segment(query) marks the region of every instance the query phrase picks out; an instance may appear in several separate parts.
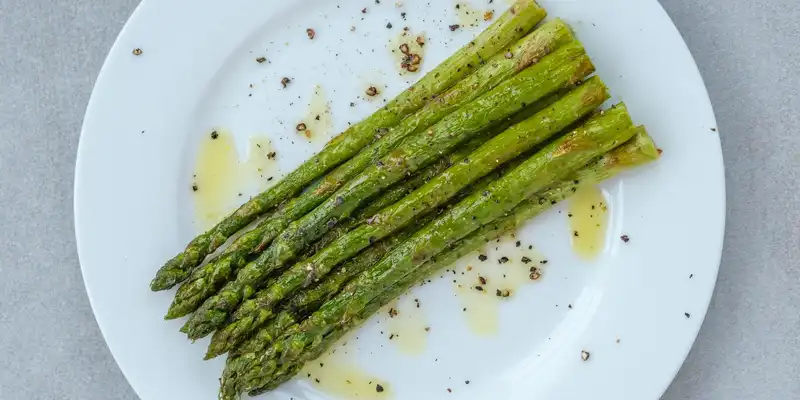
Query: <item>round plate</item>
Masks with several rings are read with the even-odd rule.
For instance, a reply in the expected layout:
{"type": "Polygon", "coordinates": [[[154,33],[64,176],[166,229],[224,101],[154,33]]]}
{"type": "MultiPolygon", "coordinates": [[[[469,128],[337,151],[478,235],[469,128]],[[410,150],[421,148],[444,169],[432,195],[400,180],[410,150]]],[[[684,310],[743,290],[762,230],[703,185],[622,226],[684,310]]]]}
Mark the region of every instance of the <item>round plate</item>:
{"type": "MultiPolygon", "coordinates": [[[[320,148],[332,134],[363,118],[421,74],[398,75],[391,49],[404,27],[428,37],[421,73],[431,69],[485,27],[482,13],[492,8],[498,16],[509,4],[503,1],[458,6],[448,1],[264,1],[143,1],[128,21],[106,60],[88,106],[79,147],[75,186],[75,220],[78,249],[85,283],[99,326],[121,369],[141,399],[215,399],[223,358],[202,362],[206,341],[190,344],[178,330],[183,321],[162,320],[174,291],[151,293],[147,285],[157,269],[201,230],[191,189],[197,153],[213,128],[229,131],[243,155],[249,135],[267,135],[277,156],[277,169],[288,172],[320,148]],[[315,100],[329,107],[332,129],[309,140],[294,131],[315,100]],[[364,89],[375,84],[382,94],[368,100],[364,89]],[[285,90],[280,82],[284,76],[292,78],[285,90]],[[315,39],[308,40],[307,28],[315,29],[315,39]]],[[[353,365],[387,382],[395,399],[461,398],[656,399],[663,393],[685,358],[700,327],[712,293],[719,265],[725,214],[723,165],[714,115],[702,80],[678,32],[655,0],[541,1],[551,17],[561,17],[572,25],[617,101],[625,101],[636,123],[645,124],[664,153],[659,161],[602,184],[610,209],[610,222],[603,254],[590,263],[573,255],[563,204],[536,219],[519,232],[516,238],[537,248],[549,261],[539,282],[524,285],[499,307],[497,333],[481,336],[471,330],[450,277],[438,278],[410,295],[422,302],[427,333],[424,350],[412,356],[387,339],[389,328],[383,314],[366,323],[347,346],[353,365]]],[[[302,379],[285,385],[265,398],[329,399],[335,395],[302,379]]]]}

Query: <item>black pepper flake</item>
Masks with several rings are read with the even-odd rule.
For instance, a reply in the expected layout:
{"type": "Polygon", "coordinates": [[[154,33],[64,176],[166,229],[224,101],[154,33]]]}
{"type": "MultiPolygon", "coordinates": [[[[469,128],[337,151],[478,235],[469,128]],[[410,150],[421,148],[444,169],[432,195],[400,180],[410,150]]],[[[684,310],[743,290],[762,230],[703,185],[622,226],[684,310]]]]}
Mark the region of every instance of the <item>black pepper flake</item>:
{"type": "Polygon", "coordinates": [[[211,139],[217,139],[219,135],[217,131],[215,130],[213,131],[212,131],[210,135],[211,137],[211,139]]]}
{"type": "Polygon", "coordinates": [[[291,83],[291,79],[287,77],[283,77],[281,80],[282,87],[285,88],[286,88],[289,83],[291,83]]]}
{"type": "Polygon", "coordinates": [[[630,239],[628,235],[623,235],[619,238],[625,243],[628,243],[630,239]]]}
{"type": "Polygon", "coordinates": [[[486,285],[487,283],[487,282],[486,278],[482,277],[483,276],[478,276],[478,279],[482,285],[486,285]]]}
{"type": "Polygon", "coordinates": [[[466,379],[465,384],[469,385],[467,384],[470,384],[470,382],[471,381],[467,380],[466,379]]]}
{"type": "Polygon", "coordinates": [[[393,318],[398,315],[398,311],[394,308],[390,308],[388,313],[391,318],[393,318]]]}
{"type": "Polygon", "coordinates": [[[516,247],[520,247],[521,245],[521,241],[516,241],[515,245],[516,247]]]}
{"type": "Polygon", "coordinates": [[[307,126],[306,124],[301,122],[302,123],[300,123],[296,125],[296,129],[298,132],[302,132],[307,130],[307,126]]]}
{"type": "Polygon", "coordinates": [[[268,159],[273,160],[276,158],[276,152],[273,151],[268,153],[267,156],[268,159]]]}
{"type": "Polygon", "coordinates": [[[690,274],[689,277],[689,279],[692,279],[693,278],[693,274],[690,274]]]}
{"type": "Polygon", "coordinates": [[[529,257],[525,256],[524,255],[521,259],[521,262],[525,264],[527,264],[531,262],[532,261],[529,257]]]}
{"type": "Polygon", "coordinates": [[[368,96],[375,96],[379,93],[378,89],[374,86],[370,86],[365,92],[368,96]]]}
{"type": "Polygon", "coordinates": [[[384,391],[384,387],[382,385],[378,384],[376,386],[376,392],[380,393],[384,391]]]}
{"type": "Polygon", "coordinates": [[[142,54],[143,52],[141,48],[134,48],[132,52],[133,55],[138,56],[142,54]]]}
{"type": "Polygon", "coordinates": [[[504,256],[502,257],[497,261],[501,264],[507,263],[509,260],[509,258],[504,256]]]}
{"type": "Polygon", "coordinates": [[[256,62],[260,64],[266,62],[267,60],[264,56],[256,58],[256,62]]]}
{"type": "Polygon", "coordinates": [[[684,314],[687,319],[691,317],[692,316],[688,313],[684,313],[684,314]]]}
{"type": "Polygon", "coordinates": [[[548,260],[541,260],[539,263],[543,265],[548,263],[548,260]]]}
{"type": "Polygon", "coordinates": [[[389,340],[393,340],[393,339],[395,336],[395,334],[390,334],[389,339],[389,340]]]}
{"type": "Polygon", "coordinates": [[[531,246],[530,244],[528,247],[529,250],[532,250],[533,248],[532,244],[531,246]]]}
{"type": "Polygon", "coordinates": [[[197,190],[198,192],[198,188],[197,184],[193,184],[192,186],[192,190],[196,192],[197,190]]]}
{"type": "Polygon", "coordinates": [[[353,102],[351,102],[350,105],[350,107],[355,107],[355,103],[353,102]]]}
{"type": "Polygon", "coordinates": [[[448,393],[452,393],[452,389],[451,388],[447,388],[448,393]]]}
{"type": "Polygon", "coordinates": [[[570,304],[568,304],[568,308],[571,309],[572,309],[572,305],[570,304]]]}
{"type": "Polygon", "coordinates": [[[573,234],[574,237],[579,237],[579,235],[578,231],[574,231],[573,234]]]}
{"type": "Polygon", "coordinates": [[[570,218],[574,215],[572,213],[568,213],[568,217],[570,218]]]}
{"type": "Polygon", "coordinates": [[[485,261],[489,258],[486,255],[480,254],[478,257],[479,260],[481,261],[485,261]]]}
{"type": "Polygon", "coordinates": [[[450,31],[455,31],[460,28],[460,25],[456,24],[454,24],[449,26],[450,31]]]}
{"type": "Polygon", "coordinates": [[[406,18],[406,14],[407,16],[406,12],[401,12],[401,17],[405,20],[406,18]]]}
{"type": "Polygon", "coordinates": [[[394,26],[390,23],[387,23],[386,28],[388,29],[390,29],[394,26]]]}
{"type": "Polygon", "coordinates": [[[483,287],[478,285],[479,286],[475,286],[475,289],[478,291],[483,291],[483,287]]]}

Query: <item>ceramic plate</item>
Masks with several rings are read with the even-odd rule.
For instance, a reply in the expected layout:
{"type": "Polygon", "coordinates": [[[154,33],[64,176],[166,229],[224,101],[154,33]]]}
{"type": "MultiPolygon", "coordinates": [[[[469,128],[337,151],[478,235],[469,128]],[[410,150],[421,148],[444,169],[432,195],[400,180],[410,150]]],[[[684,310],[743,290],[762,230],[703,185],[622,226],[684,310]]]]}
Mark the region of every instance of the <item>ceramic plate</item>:
{"type": "MultiPolygon", "coordinates": [[[[244,0],[236,1],[144,1],[130,18],[108,56],[88,105],[79,148],[75,184],[75,219],[78,247],[85,284],[99,325],[119,366],[141,399],[215,399],[223,360],[202,361],[207,339],[191,345],[178,330],[183,322],[162,320],[174,291],[151,293],[147,285],[157,269],[213,220],[301,163],[338,132],[372,112],[485,28],[484,12],[499,14],[509,6],[505,0],[464,2],[415,0],[307,1],[244,0]],[[399,74],[396,47],[406,26],[409,35],[426,37],[420,74],[399,74]],[[300,121],[308,123],[309,136],[294,129],[300,121]],[[375,98],[364,95],[370,85],[380,90],[375,98]],[[209,145],[212,130],[223,139],[209,145]],[[306,29],[316,31],[311,41],[306,29]]],[[[516,235],[486,249],[489,260],[482,264],[473,255],[398,301],[395,319],[382,311],[340,345],[328,371],[317,371],[313,379],[298,379],[263,397],[269,399],[393,398],[398,399],[656,399],[664,392],[687,355],[704,317],[718,272],[725,216],[723,164],[714,116],[702,79],[679,33],[655,0],[541,1],[551,17],[561,17],[572,25],[617,101],[625,101],[635,121],[646,126],[664,153],[658,162],[628,173],[600,186],[609,210],[599,256],[588,261],[573,252],[568,201],[531,222],[516,235]],[[469,289],[480,273],[490,277],[489,292],[510,286],[514,295],[501,301],[489,296],[476,300],[469,289]],[[532,282],[520,258],[529,257],[540,266],[541,278],[532,282]],[[386,386],[383,395],[373,391],[377,381],[386,386]],[[512,261],[499,265],[496,260],[507,255],[512,261]]]]}

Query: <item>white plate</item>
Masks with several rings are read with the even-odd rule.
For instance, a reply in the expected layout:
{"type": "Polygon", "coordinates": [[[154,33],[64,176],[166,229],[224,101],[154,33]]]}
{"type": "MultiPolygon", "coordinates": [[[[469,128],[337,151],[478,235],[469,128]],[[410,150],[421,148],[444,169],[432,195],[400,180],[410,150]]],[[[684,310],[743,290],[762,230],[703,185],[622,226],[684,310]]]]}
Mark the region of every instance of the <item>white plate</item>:
{"type": "MultiPolygon", "coordinates": [[[[376,109],[380,101],[358,98],[369,84],[380,85],[384,99],[401,91],[409,83],[396,74],[387,45],[405,26],[429,36],[423,72],[431,69],[486,25],[451,32],[447,26],[460,21],[451,1],[404,0],[399,9],[394,1],[281,1],[265,0],[164,2],[144,0],[123,29],[100,74],[85,117],[76,167],[75,198],[76,237],[85,283],[98,323],[121,370],[142,399],[214,399],[223,360],[202,361],[206,340],[192,345],[177,331],[183,321],[165,322],[162,318],[174,292],[151,293],[147,286],[155,271],[198,232],[190,187],[197,148],[212,128],[223,126],[234,134],[242,154],[250,134],[266,134],[272,139],[283,172],[295,167],[322,145],[322,139],[308,145],[293,130],[306,112],[310,94],[317,83],[326,91],[336,132],[376,109]],[[282,76],[294,78],[287,90],[279,89],[282,76]],[[306,27],[317,30],[313,42],[306,37],[306,27]],[[262,55],[270,62],[255,62],[262,55]]],[[[658,399],[686,357],[706,312],[719,265],[725,214],[723,166],[714,116],[701,78],[678,32],[655,0],[542,1],[551,16],[560,16],[573,26],[615,97],[626,102],[637,123],[645,124],[665,154],[659,162],[603,184],[611,206],[611,223],[603,255],[592,263],[582,262],[571,252],[563,206],[545,214],[520,232],[523,243],[533,243],[549,260],[542,282],[522,287],[500,311],[498,334],[487,337],[475,335],[468,327],[449,278],[415,290],[431,329],[424,354],[409,357],[381,335],[383,315],[365,325],[348,348],[354,364],[389,382],[395,399],[459,398],[464,399],[658,399]],[[587,362],[580,359],[582,349],[592,354],[587,362]],[[626,245],[618,238],[624,233],[632,238],[626,245]]],[[[295,382],[264,398],[334,398],[304,381],[295,382]]],[[[474,9],[504,11],[508,2],[472,3],[474,9]]]]}

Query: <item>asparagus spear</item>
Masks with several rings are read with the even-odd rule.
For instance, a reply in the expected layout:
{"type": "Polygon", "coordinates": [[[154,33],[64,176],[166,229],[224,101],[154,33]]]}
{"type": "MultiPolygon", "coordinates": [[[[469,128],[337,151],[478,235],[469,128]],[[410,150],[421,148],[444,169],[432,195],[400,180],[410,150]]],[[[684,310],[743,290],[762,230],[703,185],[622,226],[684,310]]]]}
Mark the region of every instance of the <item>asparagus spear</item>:
{"type": "Polygon", "coordinates": [[[255,298],[245,301],[235,314],[233,320],[217,337],[226,339],[231,346],[247,335],[273,314],[274,307],[284,298],[298,288],[325,275],[340,261],[412,222],[416,216],[425,213],[449,200],[472,182],[490,172],[499,165],[516,157],[560,131],[581,117],[588,114],[608,98],[606,87],[598,77],[593,77],[551,106],[491,139],[468,157],[399,202],[376,214],[368,223],[343,236],[311,258],[292,267],[267,288],[259,292],[255,298]]]}
{"type": "Polygon", "coordinates": [[[296,193],[311,182],[358,153],[373,140],[374,132],[394,126],[403,118],[422,108],[429,99],[442,93],[463,78],[473,72],[473,68],[530,31],[547,13],[532,0],[517,0],[508,11],[473,40],[454,54],[385,106],[359,123],[352,126],[329,142],[322,150],[271,188],[250,200],[211,229],[192,240],[183,251],[167,262],[157,273],[150,286],[155,291],[168,289],[186,279],[193,268],[200,264],[204,258],[226,242],[229,238],[261,215],[296,193]]]}
{"type": "Polygon", "coordinates": [[[262,251],[291,222],[301,217],[321,204],[346,183],[387,154],[406,137],[440,120],[449,113],[495,86],[518,70],[538,61],[540,57],[572,40],[572,35],[567,25],[562,20],[555,20],[545,24],[518,42],[514,47],[510,58],[505,54],[497,55],[471,75],[437,98],[419,112],[407,118],[396,127],[392,128],[381,139],[313,185],[298,197],[290,201],[258,226],[235,241],[221,258],[193,272],[189,282],[181,287],[165,318],[170,319],[183,316],[195,310],[204,300],[210,296],[244,264],[248,254],[262,251]]]}
{"type": "Polygon", "coordinates": [[[507,81],[449,115],[427,130],[409,138],[399,147],[360,174],[313,211],[290,225],[258,259],[239,271],[236,280],[225,285],[218,294],[208,299],[190,319],[184,327],[190,339],[203,337],[224,323],[230,311],[244,299],[251,297],[263,284],[266,277],[295,257],[311,240],[315,240],[336,224],[338,218],[347,217],[363,198],[368,198],[432,162],[439,155],[470,139],[499,120],[503,119],[547,95],[565,87],[572,86],[594,70],[580,45],[574,43],[561,48],[507,81]]]}
{"type": "MultiPolygon", "coordinates": [[[[417,270],[407,275],[369,304],[360,314],[344,327],[333,331],[309,348],[299,363],[282,365],[275,378],[264,387],[249,392],[251,396],[273,389],[293,376],[302,368],[304,363],[318,358],[345,333],[368,318],[393,299],[401,295],[419,281],[439,270],[453,264],[459,259],[474,251],[478,250],[486,243],[514,231],[527,221],[559,202],[569,197],[580,188],[591,186],[613,177],[627,170],[652,162],[658,158],[658,151],[643,127],[638,127],[636,136],[618,148],[608,153],[570,177],[522,202],[510,214],[480,228],[465,238],[451,245],[449,249],[427,262],[417,270]]],[[[245,361],[240,358],[235,358],[231,361],[245,361]]]]}
{"type": "MultiPolygon", "coordinates": [[[[275,361],[284,364],[294,363],[303,353],[304,349],[323,339],[325,335],[357,317],[367,305],[394,284],[455,242],[510,211],[528,197],[597,157],[626,141],[635,133],[624,105],[618,105],[597,118],[592,119],[580,128],[552,142],[522,164],[491,184],[486,190],[472,194],[438,218],[421,229],[385,257],[375,266],[352,281],[335,297],[326,303],[300,325],[297,333],[280,341],[274,347],[280,355],[275,361]]],[[[248,373],[239,381],[242,391],[250,391],[264,386],[265,377],[271,380],[275,366],[268,362],[248,373]]]]}

